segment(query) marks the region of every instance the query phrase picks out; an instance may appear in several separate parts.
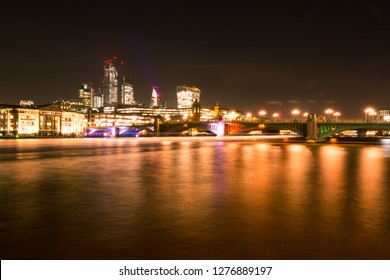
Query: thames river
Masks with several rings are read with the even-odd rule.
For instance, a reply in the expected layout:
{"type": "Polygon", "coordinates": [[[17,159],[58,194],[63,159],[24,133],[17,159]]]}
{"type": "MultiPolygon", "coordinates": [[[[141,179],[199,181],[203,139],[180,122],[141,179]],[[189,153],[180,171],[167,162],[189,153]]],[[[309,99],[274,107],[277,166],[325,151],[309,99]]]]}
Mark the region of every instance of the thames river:
{"type": "Polygon", "coordinates": [[[260,137],[198,137],[150,138],[82,139],[34,139],[0,140],[0,259],[258,259],[370,259],[390,259],[390,142],[379,145],[315,144],[280,142],[270,142],[260,137]]]}

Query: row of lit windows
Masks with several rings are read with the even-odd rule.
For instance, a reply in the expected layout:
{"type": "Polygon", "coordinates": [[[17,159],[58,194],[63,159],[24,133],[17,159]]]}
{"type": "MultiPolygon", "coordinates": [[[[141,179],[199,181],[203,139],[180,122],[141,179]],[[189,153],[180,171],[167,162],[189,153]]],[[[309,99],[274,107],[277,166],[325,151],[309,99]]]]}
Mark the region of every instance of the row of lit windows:
{"type": "Polygon", "coordinates": [[[34,116],[29,115],[25,116],[20,116],[20,120],[36,120],[36,117],[34,116]]]}
{"type": "Polygon", "coordinates": [[[38,115],[39,113],[39,111],[37,110],[18,110],[19,115],[20,114],[24,114],[28,113],[29,114],[33,114],[38,115]]]}
{"type": "Polygon", "coordinates": [[[37,132],[38,132],[37,129],[29,127],[22,127],[20,131],[25,132],[30,132],[31,133],[36,131],[37,132]]]}
{"type": "Polygon", "coordinates": [[[113,119],[123,119],[121,118],[128,119],[133,119],[134,117],[138,117],[137,116],[121,115],[96,115],[93,117],[98,118],[105,118],[109,117],[113,119]]]}
{"type": "Polygon", "coordinates": [[[21,124],[24,125],[34,126],[35,124],[35,122],[33,121],[21,121],[21,124]]]}

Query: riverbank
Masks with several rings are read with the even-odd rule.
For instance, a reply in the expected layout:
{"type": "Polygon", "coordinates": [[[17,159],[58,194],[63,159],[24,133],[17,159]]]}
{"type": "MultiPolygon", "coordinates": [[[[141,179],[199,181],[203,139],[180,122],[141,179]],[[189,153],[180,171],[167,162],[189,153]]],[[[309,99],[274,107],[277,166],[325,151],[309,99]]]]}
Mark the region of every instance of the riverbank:
{"type": "MultiPolygon", "coordinates": [[[[115,137],[119,139],[129,138],[146,139],[155,139],[159,138],[163,139],[168,138],[185,138],[195,140],[203,139],[204,140],[215,140],[216,138],[220,141],[263,141],[273,143],[296,143],[319,144],[368,144],[373,145],[378,144],[378,145],[382,144],[388,140],[390,144],[390,136],[372,137],[361,138],[359,137],[329,137],[326,141],[318,142],[313,141],[309,143],[306,138],[301,136],[281,135],[261,135],[257,136],[249,135],[241,135],[239,136],[224,136],[220,137],[214,136],[158,136],[136,137],[115,137]]],[[[51,135],[29,136],[22,136],[0,136],[0,140],[5,139],[74,139],[79,139],[81,138],[90,139],[90,137],[71,136],[51,135]]],[[[114,137],[107,137],[107,139],[113,139],[114,137]]]]}

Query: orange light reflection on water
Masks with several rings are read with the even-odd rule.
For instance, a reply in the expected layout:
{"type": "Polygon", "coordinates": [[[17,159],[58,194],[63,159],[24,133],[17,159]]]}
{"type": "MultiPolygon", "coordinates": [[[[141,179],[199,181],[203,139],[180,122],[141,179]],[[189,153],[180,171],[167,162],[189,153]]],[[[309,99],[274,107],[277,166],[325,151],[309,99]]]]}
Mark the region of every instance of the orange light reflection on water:
{"type": "Polygon", "coordinates": [[[337,220],[342,213],[342,203],[344,196],[345,189],[344,188],[345,182],[349,180],[349,178],[345,177],[345,156],[346,152],[345,148],[339,146],[335,146],[322,146],[319,153],[318,180],[318,192],[320,196],[318,200],[323,204],[319,208],[323,210],[322,215],[328,219],[329,223],[337,220]]]}
{"type": "Polygon", "coordinates": [[[381,147],[374,146],[376,147],[366,147],[361,150],[359,157],[359,168],[360,170],[358,179],[358,186],[360,186],[358,193],[358,197],[360,213],[359,216],[362,220],[361,224],[364,225],[364,229],[367,231],[375,232],[380,230],[381,225],[387,221],[381,219],[378,217],[383,217],[383,208],[377,206],[385,204],[384,196],[386,195],[385,191],[382,187],[384,184],[383,180],[390,175],[384,173],[385,161],[381,147]]]}

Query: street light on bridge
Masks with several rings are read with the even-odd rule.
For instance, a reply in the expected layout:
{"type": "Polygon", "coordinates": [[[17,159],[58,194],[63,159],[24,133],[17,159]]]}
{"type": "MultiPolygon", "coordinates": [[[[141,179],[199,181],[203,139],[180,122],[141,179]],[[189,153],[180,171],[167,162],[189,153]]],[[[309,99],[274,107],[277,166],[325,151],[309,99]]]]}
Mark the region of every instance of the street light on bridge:
{"type": "Polygon", "coordinates": [[[373,116],[375,116],[377,114],[375,110],[376,109],[371,108],[373,107],[369,107],[367,108],[366,108],[364,112],[365,112],[365,118],[368,122],[368,120],[372,120],[373,116]]]}
{"type": "Polygon", "coordinates": [[[333,109],[329,108],[325,110],[326,117],[326,121],[330,121],[331,119],[331,117],[330,117],[333,112],[334,112],[333,109]]]}
{"type": "Polygon", "coordinates": [[[280,114],[276,112],[273,114],[273,118],[274,117],[276,121],[279,121],[280,114]]]}
{"type": "Polygon", "coordinates": [[[339,112],[334,112],[334,114],[333,114],[335,118],[335,121],[338,121],[338,117],[342,114],[339,112]]]}
{"type": "Polygon", "coordinates": [[[301,112],[297,109],[293,109],[295,110],[291,110],[293,111],[291,112],[294,117],[294,121],[297,121],[297,117],[300,113],[301,112]]]}
{"type": "Polygon", "coordinates": [[[376,111],[372,111],[374,112],[370,112],[370,119],[372,120],[376,117],[377,113],[376,111]]]}
{"type": "Polygon", "coordinates": [[[262,121],[264,121],[264,116],[266,115],[266,111],[264,110],[260,110],[259,113],[261,122],[262,121]]]}

